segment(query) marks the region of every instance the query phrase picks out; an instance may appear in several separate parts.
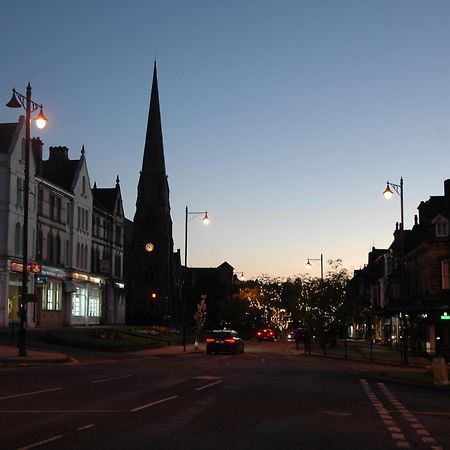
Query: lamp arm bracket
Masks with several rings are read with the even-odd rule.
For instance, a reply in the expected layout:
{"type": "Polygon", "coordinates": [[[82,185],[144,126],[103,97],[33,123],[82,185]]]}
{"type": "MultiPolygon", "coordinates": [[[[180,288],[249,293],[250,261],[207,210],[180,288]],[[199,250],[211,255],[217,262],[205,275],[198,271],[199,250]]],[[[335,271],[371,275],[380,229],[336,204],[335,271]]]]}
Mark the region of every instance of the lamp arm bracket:
{"type": "MultiPolygon", "coordinates": [[[[26,96],[23,95],[13,88],[13,92],[17,97],[23,108],[26,110],[26,96]]],[[[31,106],[31,110],[30,113],[32,113],[37,110],[40,109],[42,110],[43,108],[42,104],[39,104],[35,102],[30,99],[31,106]]]]}

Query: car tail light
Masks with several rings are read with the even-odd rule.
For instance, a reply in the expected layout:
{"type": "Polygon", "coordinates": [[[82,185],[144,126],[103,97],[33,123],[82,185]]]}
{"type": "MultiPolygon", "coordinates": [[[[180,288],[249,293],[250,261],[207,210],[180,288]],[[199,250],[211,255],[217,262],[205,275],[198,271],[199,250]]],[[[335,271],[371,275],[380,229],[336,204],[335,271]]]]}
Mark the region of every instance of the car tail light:
{"type": "Polygon", "coordinates": [[[228,338],[230,339],[225,339],[225,342],[228,343],[234,344],[235,343],[235,339],[233,338],[228,338]]]}
{"type": "Polygon", "coordinates": [[[260,334],[261,336],[261,332],[257,332],[258,337],[260,334]]]}
{"type": "Polygon", "coordinates": [[[206,343],[210,343],[215,342],[215,339],[213,338],[207,338],[206,341],[206,343]]]}

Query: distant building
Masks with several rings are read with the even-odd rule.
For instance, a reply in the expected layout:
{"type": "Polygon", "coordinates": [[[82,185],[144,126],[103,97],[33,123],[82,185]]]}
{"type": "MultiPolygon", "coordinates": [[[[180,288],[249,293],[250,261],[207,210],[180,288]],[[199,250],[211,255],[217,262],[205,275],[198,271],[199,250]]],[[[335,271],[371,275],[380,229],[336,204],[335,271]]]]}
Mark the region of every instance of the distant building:
{"type": "Polygon", "coordinates": [[[179,299],[175,289],[172,223],[170,212],[169,191],[165,163],[157,77],[156,62],[154,68],[143,160],[137,191],[136,211],[134,216],[129,251],[127,255],[127,323],[138,324],[172,323],[174,318],[175,301],[179,299]]]}
{"type": "Polygon", "coordinates": [[[379,254],[371,252],[368,265],[359,271],[355,271],[355,275],[349,284],[349,294],[359,301],[359,305],[366,313],[365,317],[367,326],[373,327],[373,336],[378,342],[400,346],[403,335],[407,334],[409,352],[416,353],[440,354],[449,357],[450,353],[450,179],[444,182],[444,195],[431,197],[426,201],[422,201],[418,207],[419,215],[415,216],[414,225],[411,230],[404,230],[404,266],[403,287],[401,277],[401,229],[398,223],[394,235],[394,239],[388,250],[381,250],[379,254]]]}

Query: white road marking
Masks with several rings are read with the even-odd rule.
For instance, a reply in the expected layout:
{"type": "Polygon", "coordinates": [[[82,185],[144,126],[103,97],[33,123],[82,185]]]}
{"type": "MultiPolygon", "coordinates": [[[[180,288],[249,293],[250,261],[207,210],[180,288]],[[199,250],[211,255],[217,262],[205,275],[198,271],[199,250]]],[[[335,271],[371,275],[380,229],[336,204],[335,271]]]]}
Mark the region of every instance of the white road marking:
{"type": "Polygon", "coordinates": [[[405,406],[400,402],[386,386],[384,383],[377,383],[383,393],[390,402],[401,414],[415,431],[422,441],[425,444],[438,446],[439,445],[436,441],[425,428],[405,406]]]}
{"type": "Polygon", "coordinates": [[[221,383],[224,381],[222,379],[213,383],[211,383],[195,389],[196,391],[200,391],[208,388],[221,383]]]}
{"type": "Polygon", "coordinates": [[[61,439],[64,436],[62,435],[58,435],[51,438],[41,441],[31,444],[27,446],[18,448],[17,450],[26,450],[39,446],[44,445],[51,442],[61,439]]]}
{"type": "Polygon", "coordinates": [[[172,396],[167,398],[152,402],[148,404],[143,405],[133,409],[129,410],[131,412],[136,412],[155,405],[159,404],[175,399],[179,397],[180,396],[172,396]]]}
{"type": "Polygon", "coordinates": [[[129,375],[127,375],[115,377],[108,378],[91,381],[92,384],[102,383],[112,381],[128,378],[132,376],[130,373],[129,375]]]}
{"type": "Polygon", "coordinates": [[[95,425],[93,424],[87,424],[89,425],[82,426],[78,428],[77,427],[77,431],[82,431],[95,427],[95,425]]]}
{"type": "Polygon", "coordinates": [[[206,375],[202,376],[193,377],[194,379],[207,380],[205,381],[217,380],[222,379],[222,377],[206,375]]]}
{"type": "Polygon", "coordinates": [[[13,414],[17,413],[24,414],[22,413],[43,414],[54,414],[56,413],[61,414],[76,413],[74,414],[97,413],[127,413],[131,410],[0,410],[0,414],[13,414]]]}
{"type": "Polygon", "coordinates": [[[360,379],[360,382],[364,391],[386,427],[395,443],[398,448],[411,448],[410,444],[388,411],[384,407],[381,401],[377,397],[375,393],[372,390],[368,382],[364,379],[360,379]]]}
{"type": "Polygon", "coordinates": [[[9,396],[0,397],[0,400],[15,398],[23,397],[28,396],[44,393],[56,391],[63,389],[62,387],[56,387],[58,388],[54,388],[43,390],[35,391],[27,393],[11,395],[9,396]]]}

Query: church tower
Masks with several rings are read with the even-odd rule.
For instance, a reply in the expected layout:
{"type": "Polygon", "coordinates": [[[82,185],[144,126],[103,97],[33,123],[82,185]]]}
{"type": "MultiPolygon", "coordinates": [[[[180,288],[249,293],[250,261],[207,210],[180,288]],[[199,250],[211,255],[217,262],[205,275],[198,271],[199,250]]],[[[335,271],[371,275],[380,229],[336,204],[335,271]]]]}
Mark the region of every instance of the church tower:
{"type": "Polygon", "coordinates": [[[146,135],[142,168],[139,179],[137,191],[136,211],[134,217],[129,263],[131,264],[129,285],[127,289],[127,324],[160,324],[169,322],[172,314],[173,288],[174,283],[173,272],[173,251],[172,222],[170,214],[169,189],[166,172],[163,143],[156,65],[155,61],[146,135]]]}

